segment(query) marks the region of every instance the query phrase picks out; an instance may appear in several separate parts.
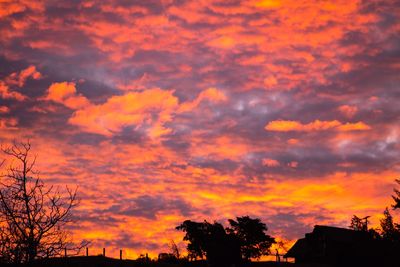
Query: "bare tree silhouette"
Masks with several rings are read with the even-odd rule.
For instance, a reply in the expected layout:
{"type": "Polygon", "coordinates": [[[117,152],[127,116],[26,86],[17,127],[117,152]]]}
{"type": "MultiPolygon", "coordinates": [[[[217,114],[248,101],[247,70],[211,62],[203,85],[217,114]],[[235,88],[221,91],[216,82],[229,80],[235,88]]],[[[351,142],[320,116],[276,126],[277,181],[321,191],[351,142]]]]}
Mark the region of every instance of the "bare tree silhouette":
{"type": "MultiPolygon", "coordinates": [[[[71,221],[71,211],[77,204],[76,194],[77,188],[72,190],[66,186],[65,193],[52,186],[46,187],[35,169],[36,156],[31,156],[31,145],[29,141],[19,143],[15,142],[12,146],[1,149],[5,154],[13,159],[11,163],[0,177],[0,260],[13,263],[30,262],[38,258],[54,257],[61,254],[64,250],[69,239],[68,233],[65,229],[65,225],[71,221]]],[[[4,165],[5,161],[0,164],[4,165]]]]}
{"type": "Polygon", "coordinates": [[[178,246],[173,239],[171,239],[169,245],[171,253],[176,259],[180,259],[181,256],[179,247],[178,246]]]}

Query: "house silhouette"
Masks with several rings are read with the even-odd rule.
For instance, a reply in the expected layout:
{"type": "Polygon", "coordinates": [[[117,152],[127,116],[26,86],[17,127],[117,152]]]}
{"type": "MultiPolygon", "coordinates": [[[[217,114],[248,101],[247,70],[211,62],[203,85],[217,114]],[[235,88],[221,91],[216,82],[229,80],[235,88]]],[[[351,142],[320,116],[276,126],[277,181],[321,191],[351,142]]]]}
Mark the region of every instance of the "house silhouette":
{"type": "Polygon", "coordinates": [[[400,250],[398,245],[376,237],[367,231],[358,231],[344,228],[316,225],[311,233],[307,233],[304,238],[299,239],[289,250],[284,257],[287,258],[294,258],[296,263],[317,264],[325,264],[329,266],[400,266],[395,264],[396,256],[400,250]]]}

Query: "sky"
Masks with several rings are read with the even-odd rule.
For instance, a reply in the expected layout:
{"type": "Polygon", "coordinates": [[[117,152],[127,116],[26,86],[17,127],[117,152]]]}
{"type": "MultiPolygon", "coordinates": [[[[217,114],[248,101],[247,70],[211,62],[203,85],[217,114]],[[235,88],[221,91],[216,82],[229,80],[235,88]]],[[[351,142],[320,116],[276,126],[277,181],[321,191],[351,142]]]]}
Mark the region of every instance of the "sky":
{"type": "Polygon", "coordinates": [[[78,187],[79,205],[74,212],[75,222],[69,226],[75,240],[91,240],[90,253],[97,254],[106,246],[108,255],[119,255],[119,248],[124,249],[124,257],[135,258],[143,252],[153,256],[168,249],[168,243],[173,239],[183,250],[182,233],[175,230],[175,226],[187,219],[225,222],[229,218],[247,215],[259,218],[268,225],[270,235],[287,240],[300,238],[317,224],[347,227],[353,214],[360,216],[370,215],[372,224],[377,225],[384,208],[392,204],[391,195],[400,171],[400,3],[395,0],[342,1],[294,0],[219,0],[75,1],[0,0],[0,141],[5,147],[13,141],[31,140],[40,176],[47,185],[78,187]]]}

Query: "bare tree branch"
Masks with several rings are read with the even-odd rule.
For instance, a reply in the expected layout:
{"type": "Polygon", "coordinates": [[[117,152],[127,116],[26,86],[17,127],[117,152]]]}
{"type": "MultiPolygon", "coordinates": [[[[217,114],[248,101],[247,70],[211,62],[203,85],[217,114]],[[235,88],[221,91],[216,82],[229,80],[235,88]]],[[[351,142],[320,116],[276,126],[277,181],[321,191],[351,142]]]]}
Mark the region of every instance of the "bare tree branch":
{"type": "MultiPolygon", "coordinates": [[[[77,199],[77,188],[73,189],[67,188],[62,194],[59,189],[52,186],[46,188],[35,169],[36,156],[31,156],[31,145],[30,141],[17,143],[15,140],[11,147],[1,147],[2,152],[12,159],[11,163],[8,167],[5,174],[0,174],[0,261],[15,263],[28,262],[38,258],[52,257],[62,255],[63,252],[70,240],[68,233],[65,228],[66,224],[71,222],[71,211],[78,204],[77,199]]],[[[74,247],[69,247],[69,250],[78,250],[85,245],[74,247]]],[[[0,166],[4,165],[5,160],[0,162],[0,166]]]]}

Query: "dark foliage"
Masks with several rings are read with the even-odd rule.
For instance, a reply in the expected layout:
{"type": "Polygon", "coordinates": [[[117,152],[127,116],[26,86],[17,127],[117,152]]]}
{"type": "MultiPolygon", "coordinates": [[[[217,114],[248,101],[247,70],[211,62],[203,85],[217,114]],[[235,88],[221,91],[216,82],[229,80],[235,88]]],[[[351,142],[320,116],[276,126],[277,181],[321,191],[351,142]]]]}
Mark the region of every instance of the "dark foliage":
{"type": "Polygon", "coordinates": [[[363,218],[361,218],[355,215],[353,215],[349,228],[353,230],[360,231],[368,231],[368,218],[371,216],[367,216],[363,218]]]}
{"type": "Polygon", "coordinates": [[[259,259],[263,255],[269,255],[271,245],[276,242],[273,238],[265,233],[268,229],[266,224],[262,223],[259,218],[253,219],[248,216],[244,216],[242,217],[237,217],[237,221],[230,219],[229,220],[231,228],[227,228],[228,233],[234,234],[238,238],[240,242],[242,258],[246,260],[250,260],[252,258],[259,259]]]}
{"type": "Polygon", "coordinates": [[[275,242],[273,238],[265,234],[267,227],[260,219],[253,219],[247,216],[242,217],[237,217],[237,220],[229,219],[230,227],[225,229],[220,223],[215,222],[212,224],[206,221],[201,223],[188,220],[175,228],[185,232],[184,240],[188,242],[187,249],[189,254],[189,258],[194,259],[198,258],[202,259],[205,257],[210,264],[218,266],[236,264],[244,260],[248,260],[252,258],[258,258],[264,255],[268,255],[270,246],[275,242]]]}
{"type": "Polygon", "coordinates": [[[205,256],[205,251],[204,247],[209,238],[206,233],[206,229],[209,224],[208,222],[200,223],[187,220],[180,225],[176,227],[177,230],[181,230],[186,233],[183,239],[184,240],[189,242],[187,246],[188,255],[190,259],[194,259],[198,258],[203,259],[205,256]]]}
{"type": "Polygon", "coordinates": [[[206,221],[202,223],[195,222],[187,220],[180,225],[176,227],[177,230],[181,230],[185,232],[184,240],[189,242],[187,246],[189,257],[189,259],[206,258],[211,265],[222,266],[234,264],[240,262],[240,250],[239,241],[235,235],[231,234],[227,234],[223,226],[216,222],[212,224],[206,221]]]}
{"type": "MultiPolygon", "coordinates": [[[[393,200],[395,201],[395,204],[391,206],[395,209],[396,209],[400,208],[400,192],[399,190],[395,188],[394,191],[395,195],[392,195],[393,200]]],[[[400,179],[395,179],[396,183],[400,185],[400,179]]]]}
{"type": "Polygon", "coordinates": [[[381,236],[383,239],[392,242],[400,242],[400,228],[398,224],[394,223],[393,218],[388,209],[387,207],[383,212],[384,218],[380,220],[381,236]]]}

